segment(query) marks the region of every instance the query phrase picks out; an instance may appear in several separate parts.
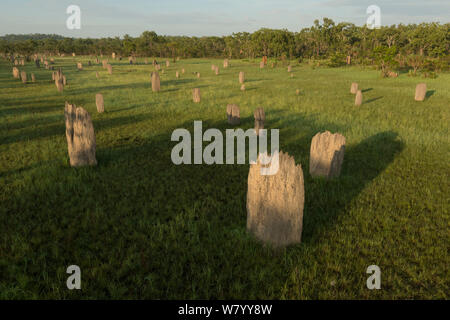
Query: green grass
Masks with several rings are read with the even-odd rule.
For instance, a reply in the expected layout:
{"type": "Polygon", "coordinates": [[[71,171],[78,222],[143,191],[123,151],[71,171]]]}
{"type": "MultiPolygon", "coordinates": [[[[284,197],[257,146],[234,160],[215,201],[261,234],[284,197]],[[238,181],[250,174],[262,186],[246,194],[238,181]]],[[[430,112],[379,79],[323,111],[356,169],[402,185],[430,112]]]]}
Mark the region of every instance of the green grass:
{"type": "Polygon", "coordinates": [[[32,63],[18,69],[36,73],[37,82],[25,85],[12,77],[12,66],[4,60],[0,60],[0,299],[42,298],[51,299],[224,299],[429,299],[449,297],[449,172],[450,74],[442,74],[436,79],[408,78],[405,73],[394,79],[381,79],[378,71],[356,67],[332,69],[323,67],[313,69],[306,65],[295,65],[292,79],[284,67],[260,69],[258,61],[232,61],[229,69],[221,68],[219,77],[210,70],[211,62],[221,66],[222,60],[183,60],[172,64],[161,76],[162,92],[152,94],[150,79],[151,65],[113,61],[113,76],[98,66],[87,67],[88,57],[56,58],[56,66],[62,66],[69,82],[63,93],[58,93],[48,70],[35,68],[32,63]],[[277,251],[260,244],[246,232],[246,196],[249,165],[173,165],[170,156],[174,143],[170,139],[173,129],[186,128],[192,132],[194,120],[203,120],[203,128],[227,129],[226,104],[235,103],[241,107],[241,129],[253,127],[253,109],[262,105],[266,114],[266,128],[280,128],[280,147],[301,163],[305,178],[305,204],[302,243],[277,251]],[[97,167],[73,169],[69,166],[63,113],[65,100],[83,107],[92,115],[97,141],[97,167]],[[334,180],[312,179],[309,173],[309,151],[311,139],[317,132],[326,130],[343,134],[348,142],[341,177],[334,180]],[[82,290],[67,290],[65,269],[72,264],[81,266],[82,290]],[[381,290],[368,290],[366,268],[374,263],[381,268],[381,290]],[[354,107],[354,96],[349,93],[351,81],[357,81],[364,91],[365,104],[354,107]],[[415,84],[423,81],[428,84],[429,96],[423,103],[414,101],[415,84]],[[106,113],[96,113],[95,96],[99,91],[104,95],[106,113]],[[239,71],[245,71],[247,91],[241,93],[238,78],[239,71]],[[192,103],[192,90],[200,87],[202,98],[200,105],[192,103]],[[174,73],[184,67],[187,72],[177,81],[174,73]],[[83,60],[84,71],[76,71],[76,63],[83,60]],[[201,72],[200,80],[192,73],[201,72]]]}

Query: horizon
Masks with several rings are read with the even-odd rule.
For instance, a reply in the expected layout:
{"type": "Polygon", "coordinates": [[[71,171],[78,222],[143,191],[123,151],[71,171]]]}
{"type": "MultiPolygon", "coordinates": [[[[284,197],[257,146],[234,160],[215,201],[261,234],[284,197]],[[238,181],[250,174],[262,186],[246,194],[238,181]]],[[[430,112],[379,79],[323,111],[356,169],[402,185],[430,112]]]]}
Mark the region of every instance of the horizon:
{"type": "Polygon", "coordinates": [[[374,1],[338,0],[322,0],[311,3],[304,0],[281,0],[277,1],[265,0],[252,0],[243,4],[235,0],[228,1],[206,0],[196,1],[195,5],[179,0],[170,0],[163,3],[154,1],[132,0],[125,3],[118,0],[66,1],[49,0],[43,1],[17,0],[5,0],[0,15],[0,36],[10,35],[53,34],[71,38],[107,38],[122,37],[127,34],[132,37],[138,37],[145,31],[155,31],[158,35],[171,36],[204,37],[215,36],[220,37],[239,32],[254,32],[262,28],[277,29],[286,29],[294,33],[312,26],[315,20],[323,21],[325,17],[331,19],[337,23],[346,22],[361,26],[365,25],[368,17],[366,10],[368,6],[374,4],[381,8],[381,26],[403,25],[437,22],[444,25],[450,21],[450,2],[439,0],[432,0],[425,3],[417,0],[403,1],[395,4],[385,0],[374,1]],[[67,6],[77,4],[81,10],[81,29],[69,30],[66,26],[66,20],[70,15],[66,13],[67,6]],[[20,6],[20,13],[15,9],[20,6]],[[158,3],[157,7],[152,4],[158,3]]]}

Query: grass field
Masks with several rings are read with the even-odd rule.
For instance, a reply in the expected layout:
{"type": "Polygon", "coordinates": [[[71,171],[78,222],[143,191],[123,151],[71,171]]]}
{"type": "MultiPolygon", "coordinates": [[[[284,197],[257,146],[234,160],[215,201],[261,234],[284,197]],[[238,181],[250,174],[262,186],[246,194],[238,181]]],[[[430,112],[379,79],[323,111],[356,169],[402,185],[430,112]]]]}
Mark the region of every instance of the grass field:
{"type": "Polygon", "coordinates": [[[381,79],[378,71],[357,67],[333,68],[294,64],[292,79],[284,67],[259,69],[259,61],[231,61],[231,68],[221,70],[217,77],[211,70],[211,63],[222,66],[222,60],[182,60],[170,65],[161,76],[161,93],[152,93],[150,79],[151,66],[138,59],[138,65],[130,65],[125,61],[112,62],[114,73],[110,75],[98,65],[87,67],[88,57],[57,58],[55,66],[63,68],[69,82],[63,93],[58,93],[48,70],[38,69],[31,63],[19,69],[35,73],[37,82],[25,85],[12,77],[12,66],[4,60],[0,60],[0,299],[40,298],[53,299],[225,299],[421,299],[450,298],[449,173],[450,145],[448,127],[450,116],[450,74],[440,74],[437,79],[409,78],[405,73],[394,79],[381,79]],[[174,144],[170,138],[174,128],[185,128],[193,132],[193,120],[203,120],[203,128],[227,129],[226,106],[234,102],[241,107],[241,129],[253,127],[253,110],[260,105],[265,108],[267,129],[280,128],[280,148],[301,163],[305,178],[305,204],[302,243],[282,250],[273,250],[260,244],[246,232],[246,201],[248,165],[173,165],[170,156],[174,144]],[[84,107],[92,116],[97,138],[97,167],[73,169],[69,165],[64,120],[64,101],[84,107]],[[344,134],[347,142],[344,164],[340,178],[334,180],[312,179],[309,173],[309,152],[311,137],[323,130],[344,134]],[[81,267],[82,290],[68,290],[66,268],[73,263],[81,267]],[[381,290],[368,290],[366,268],[374,264],[381,268],[381,290]],[[358,82],[363,91],[365,103],[360,107],[354,107],[354,96],[349,92],[352,80],[358,82]],[[414,102],[415,85],[426,81],[429,91],[424,102],[414,102]],[[106,113],[97,114],[94,95],[99,92],[104,95],[106,113]],[[247,91],[241,93],[238,78],[239,71],[245,71],[247,91]],[[195,86],[201,89],[202,103],[192,103],[192,90],[195,86]],[[174,73],[184,67],[187,72],[177,80],[174,73]],[[76,61],[83,61],[84,71],[76,71],[76,61]],[[193,72],[201,72],[198,80],[193,72]]]}

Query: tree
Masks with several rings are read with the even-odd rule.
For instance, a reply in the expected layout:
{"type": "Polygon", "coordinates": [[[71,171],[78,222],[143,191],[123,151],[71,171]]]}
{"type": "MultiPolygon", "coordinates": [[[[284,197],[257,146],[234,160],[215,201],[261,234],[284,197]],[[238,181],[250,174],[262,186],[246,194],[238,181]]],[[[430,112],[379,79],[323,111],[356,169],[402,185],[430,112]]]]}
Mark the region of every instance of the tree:
{"type": "Polygon", "coordinates": [[[136,45],[133,39],[127,33],[125,36],[124,34],[123,45],[123,51],[124,55],[129,55],[127,56],[134,54],[136,50],[136,45]]]}
{"type": "Polygon", "coordinates": [[[390,48],[384,46],[380,46],[376,48],[375,48],[373,52],[374,52],[374,56],[377,63],[381,70],[383,78],[384,77],[388,77],[391,70],[395,65],[396,61],[395,62],[395,57],[397,53],[397,49],[395,46],[390,48]]]}
{"type": "Polygon", "coordinates": [[[409,66],[413,68],[413,75],[416,76],[417,74],[417,70],[423,66],[424,62],[424,57],[421,55],[411,55],[407,57],[407,62],[409,66]]]}
{"type": "Polygon", "coordinates": [[[189,57],[253,58],[264,55],[275,58],[305,58],[328,59],[332,65],[340,65],[343,57],[350,55],[356,59],[352,61],[367,64],[378,64],[383,71],[392,68],[395,63],[390,54],[395,51],[402,66],[407,64],[407,57],[417,55],[425,58],[439,59],[439,63],[432,62],[440,70],[448,67],[450,39],[450,24],[429,23],[387,26],[372,30],[365,25],[360,27],[344,22],[336,24],[332,19],[324,18],[322,22],[315,20],[313,26],[294,32],[282,30],[263,28],[253,33],[241,32],[222,37],[197,37],[165,36],[158,35],[153,31],[145,31],[137,38],[126,35],[122,38],[81,39],[77,38],[66,38],[55,35],[8,35],[0,37],[2,41],[0,49],[2,53],[17,53],[25,55],[36,53],[52,54],[63,53],[89,54],[93,55],[117,53],[123,56],[130,55],[170,57],[174,59],[178,56],[189,57]]]}

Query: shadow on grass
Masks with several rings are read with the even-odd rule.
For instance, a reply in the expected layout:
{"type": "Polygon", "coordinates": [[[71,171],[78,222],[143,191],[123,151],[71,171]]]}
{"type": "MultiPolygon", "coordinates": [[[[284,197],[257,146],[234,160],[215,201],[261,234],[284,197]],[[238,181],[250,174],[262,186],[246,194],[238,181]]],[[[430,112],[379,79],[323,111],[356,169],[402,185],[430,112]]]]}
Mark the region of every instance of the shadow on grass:
{"type": "Polygon", "coordinates": [[[319,231],[330,226],[335,223],[339,215],[344,212],[344,207],[353,199],[374,179],[383,172],[386,168],[404,148],[404,143],[397,138],[398,134],[391,131],[379,133],[364,140],[355,146],[347,146],[340,178],[329,180],[312,178],[309,173],[309,158],[311,141],[314,135],[327,130],[333,133],[339,132],[344,134],[351,128],[332,123],[324,123],[318,120],[318,115],[289,114],[281,110],[266,110],[266,128],[280,128],[280,149],[295,157],[296,163],[301,163],[305,181],[305,203],[302,242],[315,243],[319,231]]]}
{"type": "MultiPolygon", "coordinates": [[[[215,279],[223,285],[231,281],[248,282],[244,271],[256,268],[253,260],[244,258],[247,251],[256,253],[264,257],[265,249],[251,242],[240,242],[247,237],[245,233],[245,206],[247,165],[234,166],[218,165],[174,165],[171,160],[171,150],[176,143],[170,140],[172,130],[167,130],[150,138],[132,137],[119,141],[122,145],[105,148],[98,146],[97,153],[98,166],[77,169],[68,167],[68,160],[28,171],[24,168],[11,173],[1,172],[2,176],[10,174],[19,180],[24,178],[21,174],[29,174],[31,179],[20,187],[8,192],[9,197],[4,206],[0,206],[0,227],[8,232],[2,233],[2,240],[16,241],[18,235],[22,235],[26,245],[14,253],[27,257],[16,262],[12,257],[13,246],[4,249],[5,259],[10,267],[4,269],[2,275],[5,283],[15,283],[14,278],[23,273],[33,278],[42,272],[50,274],[51,281],[57,281],[58,266],[73,260],[79,261],[81,268],[96,265],[104,265],[112,268],[108,275],[123,288],[140,287],[134,279],[143,279],[149,275],[155,275],[149,290],[142,287],[136,292],[123,292],[112,295],[140,297],[192,297],[191,291],[187,289],[191,280],[198,284],[204,276],[201,266],[208,265],[215,279]],[[233,269],[242,275],[242,279],[221,271],[228,262],[234,265],[233,269]],[[218,243],[228,258],[213,254],[218,243]],[[172,276],[181,280],[168,286],[167,280],[172,276]],[[45,264],[44,270],[37,268],[43,264],[43,259],[51,259],[52,263],[45,264]],[[137,258],[134,267],[122,261],[137,258]],[[131,245],[129,249],[122,248],[122,244],[131,245]],[[238,242],[243,245],[236,251],[238,242]],[[58,252],[51,249],[56,245],[58,252]]],[[[98,297],[110,296],[109,292],[115,285],[104,285],[106,278],[86,274],[86,279],[91,285],[90,295],[98,297]]],[[[30,292],[40,292],[41,296],[52,295],[51,290],[37,291],[44,281],[39,280],[22,285],[30,292]]],[[[209,293],[200,288],[202,292],[194,293],[202,297],[228,297],[231,293],[215,291],[209,293]]],[[[172,128],[183,127],[192,132],[193,122],[189,121],[172,128]]],[[[217,127],[217,123],[205,122],[203,128],[217,127]]],[[[60,148],[68,148],[63,142],[60,148]]],[[[261,263],[261,267],[267,267],[267,263],[261,263]]]]}
{"type": "Polygon", "coordinates": [[[16,103],[12,102],[7,104],[10,106],[17,105],[21,104],[21,107],[9,108],[4,108],[0,109],[0,115],[4,116],[19,115],[24,114],[43,113],[47,113],[59,111],[61,110],[61,106],[56,106],[57,102],[48,99],[47,103],[40,102],[39,104],[47,105],[45,106],[36,106],[36,102],[30,101],[29,103],[25,103],[19,102],[16,103]],[[22,107],[25,105],[31,105],[28,107],[22,107]]]}
{"type": "Polygon", "coordinates": [[[368,104],[374,102],[383,98],[383,96],[379,96],[379,97],[369,99],[364,102],[364,104],[368,104]]]}
{"type": "Polygon", "coordinates": [[[259,88],[254,87],[250,87],[249,89],[247,86],[243,92],[244,93],[247,91],[257,90],[259,88]]]}
{"type": "MultiPolygon", "coordinates": [[[[68,159],[28,170],[24,168],[11,174],[20,181],[20,175],[30,172],[29,178],[13,190],[8,190],[7,201],[0,209],[0,225],[4,231],[1,236],[4,243],[21,243],[22,246],[4,246],[5,266],[2,276],[6,283],[15,283],[18,276],[33,278],[20,286],[25,292],[39,292],[39,297],[53,297],[61,294],[48,287],[41,274],[47,275],[49,283],[60,283],[61,266],[66,266],[69,261],[76,261],[82,269],[101,268],[99,273],[85,272],[84,280],[90,285],[82,295],[74,291],[66,294],[66,298],[79,298],[87,295],[98,298],[228,298],[255,292],[267,292],[280,289],[287,280],[284,255],[273,255],[245,232],[247,180],[249,165],[174,165],[171,160],[171,150],[178,142],[171,142],[171,133],[178,128],[186,128],[193,135],[193,119],[165,129],[150,138],[137,136],[123,138],[113,147],[97,146],[98,167],[69,168],[68,159]],[[268,273],[266,281],[250,275],[268,273]]],[[[393,132],[383,132],[347,148],[341,178],[333,180],[313,179],[308,174],[309,149],[312,136],[325,128],[334,132],[345,129],[337,124],[319,122],[315,116],[293,115],[275,110],[267,110],[267,128],[281,128],[280,137],[281,149],[293,155],[302,164],[305,180],[305,200],[303,242],[313,244],[320,240],[320,231],[334,224],[346,205],[353,199],[392,162],[395,156],[404,147],[393,132]]],[[[104,127],[141,120],[139,116],[100,121],[104,127]]],[[[209,128],[225,129],[233,127],[222,121],[203,121],[203,132],[209,128]]],[[[251,116],[241,120],[241,125],[233,128],[249,128],[253,121],[251,116]]],[[[60,133],[64,135],[64,124],[60,133]]],[[[257,294],[252,298],[264,297],[257,294]]],[[[63,142],[61,148],[68,148],[63,142]]]]}
{"type": "Polygon", "coordinates": [[[194,79],[178,79],[174,80],[161,80],[161,86],[179,85],[181,85],[191,83],[195,81],[194,79]]]}
{"type": "MultiPolygon", "coordinates": [[[[28,122],[13,124],[17,129],[21,128],[20,132],[15,134],[2,137],[0,137],[0,144],[9,144],[24,141],[29,141],[46,138],[58,135],[65,136],[65,129],[64,114],[60,116],[50,117],[42,119],[36,123],[37,127],[24,127],[22,126],[28,122]],[[51,123],[52,119],[60,118],[62,120],[51,123]]],[[[154,118],[154,115],[150,114],[139,114],[130,116],[118,117],[106,119],[94,119],[93,122],[94,128],[96,133],[102,130],[118,126],[121,126],[133,123],[134,124],[154,118]]]]}
{"type": "Polygon", "coordinates": [[[255,82],[262,81],[268,81],[273,79],[263,79],[265,78],[255,79],[251,78],[249,79],[245,79],[245,83],[255,82]]]}
{"type": "Polygon", "coordinates": [[[434,95],[435,91],[436,90],[428,90],[426,93],[425,99],[429,99],[430,97],[434,95]]]}
{"type": "Polygon", "coordinates": [[[309,175],[309,165],[304,167],[305,185],[305,202],[303,236],[302,242],[316,243],[321,232],[320,231],[329,227],[337,221],[339,215],[345,211],[345,206],[349,204],[366,186],[384,171],[395,158],[404,148],[404,143],[397,139],[397,133],[390,131],[379,133],[364,140],[355,146],[350,146],[346,148],[343,167],[340,178],[328,180],[318,178],[314,179],[309,175]]]}
{"type": "Polygon", "coordinates": [[[173,88],[169,89],[165,89],[167,90],[162,89],[161,92],[175,92],[181,90],[178,88],[173,88]]]}
{"type": "Polygon", "coordinates": [[[56,166],[58,165],[58,161],[54,160],[50,161],[39,161],[28,166],[11,170],[4,171],[0,171],[0,178],[4,179],[10,176],[18,175],[23,174],[27,171],[41,168],[44,166],[56,166]]]}
{"type": "Polygon", "coordinates": [[[151,83],[143,82],[139,82],[137,83],[131,83],[120,85],[114,85],[94,87],[90,87],[81,89],[77,89],[73,90],[67,92],[67,96],[77,96],[82,94],[95,93],[108,91],[112,90],[127,89],[132,89],[151,88],[151,83]]]}
{"type": "Polygon", "coordinates": [[[29,128],[37,125],[40,126],[51,124],[53,124],[56,122],[60,121],[64,121],[64,116],[60,114],[61,115],[56,115],[44,117],[42,117],[38,119],[34,118],[21,121],[17,122],[13,122],[7,123],[4,125],[7,131],[12,130],[17,130],[27,128],[29,128]]]}
{"type": "Polygon", "coordinates": [[[139,108],[139,106],[135,105],[132,106],[123,108],[115,109],[105,110],[105,113],[109,114],[112,113],[122,112],[131,110],[139,108]]]}

